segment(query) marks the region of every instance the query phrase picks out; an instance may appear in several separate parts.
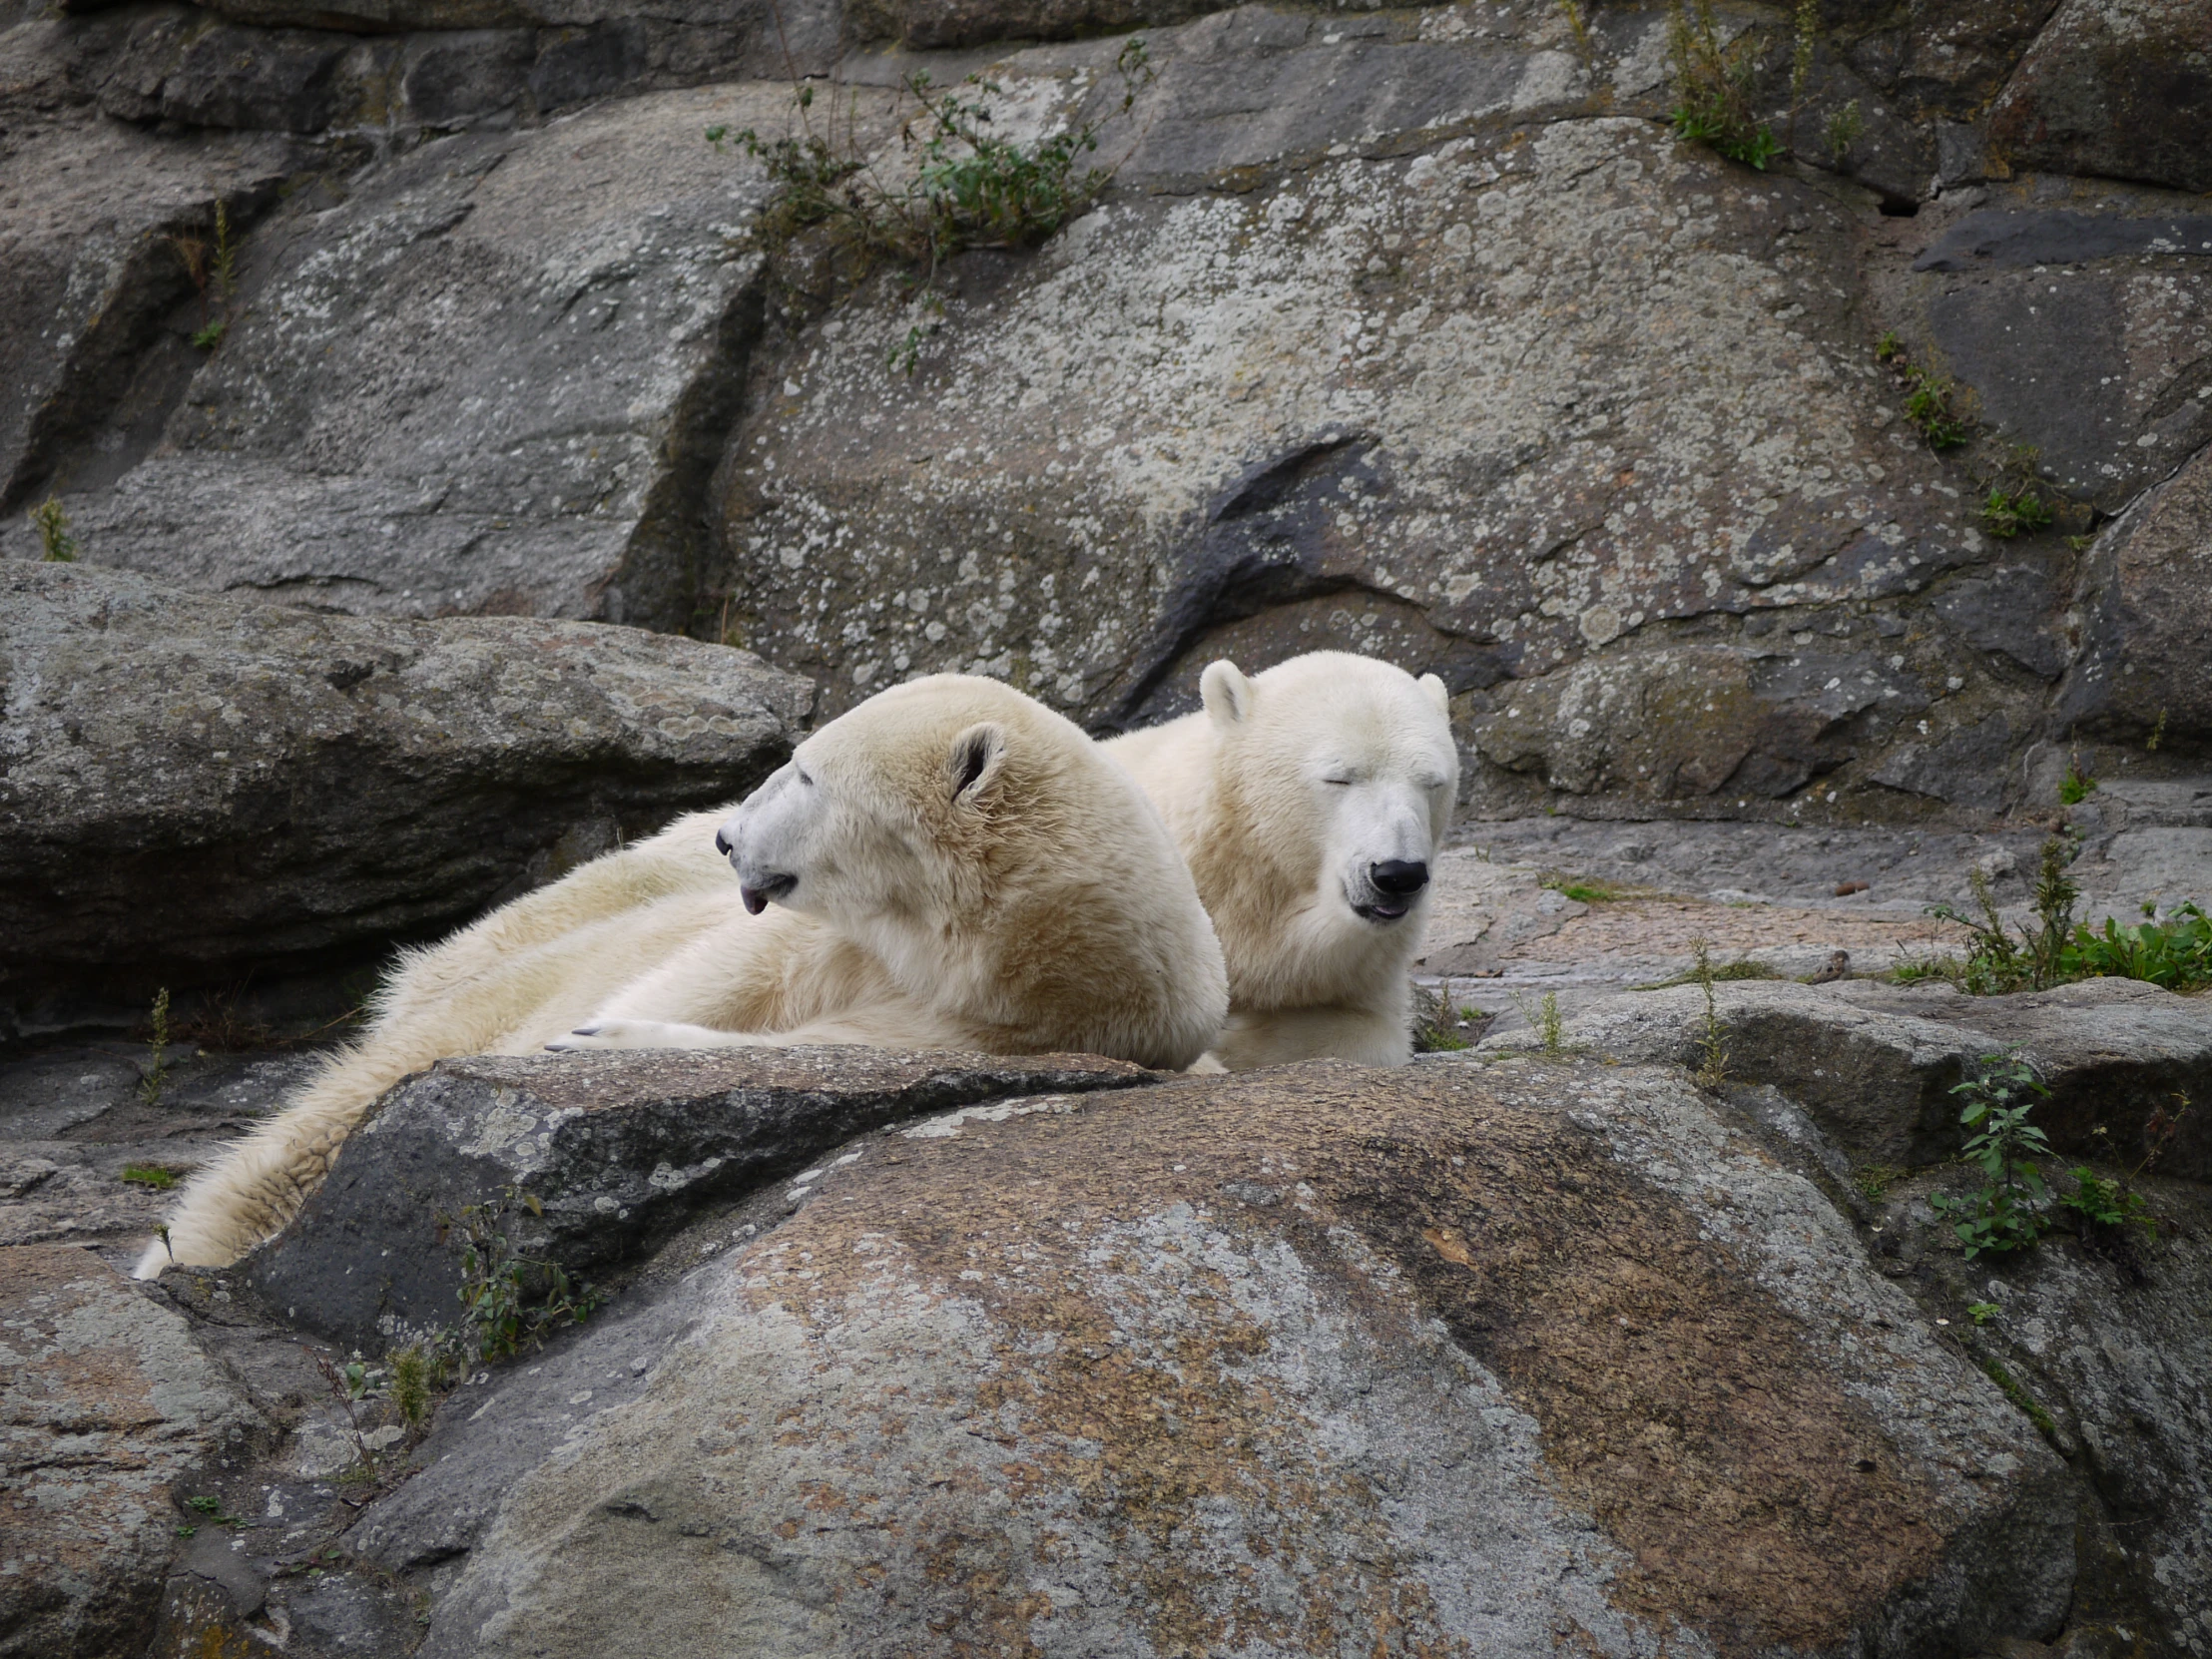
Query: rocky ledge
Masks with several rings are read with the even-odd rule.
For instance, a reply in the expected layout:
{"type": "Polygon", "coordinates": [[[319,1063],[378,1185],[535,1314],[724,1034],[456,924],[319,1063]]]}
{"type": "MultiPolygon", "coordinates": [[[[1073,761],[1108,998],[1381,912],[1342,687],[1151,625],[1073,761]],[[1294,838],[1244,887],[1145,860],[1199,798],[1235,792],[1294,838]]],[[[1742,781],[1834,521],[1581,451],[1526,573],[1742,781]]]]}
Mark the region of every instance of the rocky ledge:
{"type": "MultiPolygon", "coordinates": [[[[389,1094],[295,1224],[237,1271],[173,1270],[136,1302],[145,1342],[214,1357],[240,1424],[142,1484],[202,1501],[173,1515],[196,1536],[118,1557],[101,1594],[15,1604],[64,1653],[243,1651],[582,1655],[705,1651],[1132,1653],[1407,1651],[1647,1654],[1661,1639],[1711,1653],[2206,1654],[2205,1593],[2211,1214],[2194,1151],[2133,1180],[2154,1228],[2076,1226],[2012,1257],[1965,1261],[1931,1200],[1969,1181],[1935,1102],[1962,1059],[1999,1044],[2033,1053],[2059,1088],[2052,1132],[2068,1149],[2095,1140],[2080,1102],[2205,1085],[2212,1007],[2122,984],[1983,1001],[1850,984],[1722,987],[1727,1081],[1701,1088],[1675,1057],[1698,1013],[1677,990],[1592,1005],[1554,1053],[1500,1042],[1384,1072],[1327,1063],[1221,1078],[1167,1078],[1080,1058],[1010,1062],[844,1050],[568,1056],[449,1062],[389,1094]],[[438,1337],[468,1348],[463,1249],[497,1238],[501,1258],[557,1265],[605,1304],[512,1359],[470,1360],[410,1410],[394,1399],[392,1353],[438,1337]],[[336,1337],[335,1390],[312,1361],[336,1337]]],[[[10,1309],[10,1365],[61,1365],[39,1279],[10,1309]]],[[[24,1466],[59,1455],[68,1424],[19,1417],[24,1466]]],[[[91,1253],[78,1277],[134,1299],[91,1253]]],[[[45,1528],[78,1513],[56,1486],[45,1528]]]]}

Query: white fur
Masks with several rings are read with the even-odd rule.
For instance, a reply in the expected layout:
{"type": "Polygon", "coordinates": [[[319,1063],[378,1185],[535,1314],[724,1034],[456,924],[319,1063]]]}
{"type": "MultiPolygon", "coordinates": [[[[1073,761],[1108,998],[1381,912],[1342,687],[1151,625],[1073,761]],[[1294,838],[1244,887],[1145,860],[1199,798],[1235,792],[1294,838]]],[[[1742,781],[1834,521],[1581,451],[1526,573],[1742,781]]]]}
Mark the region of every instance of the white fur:
{"type": "Polygon", "coordinates": [[[1385,859],[1431,864],[1448,827],[1458,777],[1445,688],[1434,675],[1416,679],[1381,661],[1340,653],[1314,653],[1248,678],[1227,660],[1211,663],[1201,678],[1203,712],[1106,743],[1153,799],[1189,862],[1224,949],[1231,985],[1231,1016],[1214,1055],[1231,1070],[1329,1055],[1372,1064],[1398,1064],[1409,1058],[1408,972],[1426,924],[1429,888],[1396,920],[1360,913],[1380,898],[1369,872],[1385,859]]]}
{"type": "Polygon", "coordinates": [[[589,1047],[779,1045],[843,1042],[1010,1053],[1085,1051],[1167,1068],[1195,1062],[1219,1033],[1229,1001],[1222,957],[1184,862],[1143,793],[1072,724],[1002,684],[937,675],[880,694],[815,734],[735,814],[691,814],[649,840],[599,859],[406,959],[380,995],[372,1027],[275,1118],[194,1183],[137,1272],[150,1278],[170,1262],[225,1266],[280,1227],[321,1182],[345,1136],[381,1092],[442,1056],[589,1047]],[[715,844],[718,828],[733,846],[727,863],[715,844]]]}

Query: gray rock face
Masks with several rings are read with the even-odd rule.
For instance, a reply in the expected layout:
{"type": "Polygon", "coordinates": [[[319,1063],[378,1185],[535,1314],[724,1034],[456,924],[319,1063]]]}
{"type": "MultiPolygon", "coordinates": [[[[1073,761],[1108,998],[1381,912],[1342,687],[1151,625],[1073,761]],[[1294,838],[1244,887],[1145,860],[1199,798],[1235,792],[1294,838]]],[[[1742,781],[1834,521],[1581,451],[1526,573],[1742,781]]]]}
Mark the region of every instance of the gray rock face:
{"type": "MultiPolygon", "coordinates": [[[[2102,1145],[2130,1163],[2144,1154],[2146,1127],[2154,1113],[2171,1113],[2176,1092],[2195,1100],[2212,1099],[2212,1006],[2135,981],[2097,978],[2039,993],[1969,998],[1940,983],[1906,988],[1852,980],[1822,987],[1757,981],[1714,986],[1715,1007],[1729,1077],[1776,1087],[1811,1114],[1822,1130],[1855,1159],[1893,1165],[1922,1165],[1956,1155],[1959,1103],[1948,1090],[1984,1056],[2018,1050],[2032,1061],[2052,1093],[2036,1114],[2060,1155],[2089,1156],[2102,1145]]],[[[1703,992],[1689,985],[1604,999],[1576,1012],[1563,1033],[1565,1042],[1626,1061],[1699,1064],[1706,1030],[1703,992]]],[[[2212,1172],[2212,1125],[2186,1119],[2180,1135],[2161,1157],[2160,1168],[2201,1182],[2212,1172]]],[[[1484,1039],[1485,1053],[1525,1049],[1531,1037],[1520,1031],[1484,1039]]]]}
{"type": "MultiPolygon", "coordinates": [[[[425,146],[338,204],[301,202],[260,235],[224,339],[167,410],[160,444],[100,497],[74,496],[68,455],[55,463],[85,560],[151,572],[204,589],[248,588],[292,602],[420,616],[460,613],[547,614],[679,627],[692,615],[706,485],[734,410],[759,302],[759,261],[730,247],[766,194],[759,169],[715,158],[700,133],[789,101],[762,88],[757,98],[691,92],[631,101],[523,136],[461,136],[425,146]]],[[[19,521],[0,545],[20,557],[34,545],[19,521]]],[[[92,429],[81,447],[100,452],[103,432],[92,429]]]]}
{"type": "Polygon", "coordinates": [[[962,1114],[858,1145],[780,1226],[476,1396],[423,1446],[430,1466],[355,1529],[355,1546],[402,1575],[444,1559],[424,1654],[932,1653],[1017,1646],[1044,1653],[1370,1652],[1380,1630],[1438,1651],[1549,1654],[1562,1634],[1599,1653],[1638,1653],[1663,1630],[1706,1651],[1973,1648],[2056,1630],[2074,1577],[2072,1499],[2062,1467],[2025,1420],[1884,1281],[1814,1187],[1768,1161],[1673,1075],[1653,1070],[1465,1064],[1385,1074],[1328,1065],[962,1114]]]}
{"type": "Polygon", "coordinates": [[[2172,479],[2145,496],[2100,536],[2083,565],[2078,606],[2089,619],[2083,648],[2061,691],[2059,712],[2101,736],[2141,743],[2164,722],[2164,740],[2186,749],[2212,743],[2212,447],[2193,456],[2172,479]]]}
{"type": "Polygon", "coordinates": [[[2143,181],[2198,193],[2212,187],[2212,20],[2190,0],[2065,0],[1989,113],[1990,140],[2014,166],[2143,181]]]}
{"type": "Polygon", "coordinates": [[[187,1478],[209,1474],[222,1456],[242,1457],[268,1428],[233,1381],[197,1347],[185,1322],[86,1251],[64,1246],[0,1247],[0,1555],[13,1569],[0,1574],[0,1653],[14,1659],[117,1659],[139,1651],[153,1629],[180,1522],[187,1478]]]}
{"type": "Polygon", "coordinates": [[[454,1322],[461,1277],[457,1246],[444,1243],[470,1206],[506,1212],[499,1226],[520,1253],[587,1277],[626,1265],[666,1240],[700,1208],[783,1177],[802,1195],[824,1172],[802,1168],[810,1159],[884,1123],[1023,1094],[1139,1086],[1157,1079],[1137,1066],[1096,1057],[899,1056],[862,1048],[597,1054],[447,1061],[391,1092],[349,1138],[340,1162],[291,1227],[240,1265],[245,1282],[310,1330],[371,1352],[454,1322]],[[515,1196],[527,1191],[542,1209],[526,1209],[515,1196]]]}
{"type": "Polygon", "coordinates": [[[737,798],[782,761],[809,714],[810,688],[740,652],[626,631],[515,619],[393,622],[335,617],[181,592],[126,574],[69,565],[0,563],[0,1001],[10,1028],[38,1028],[119,1004],[138,1014],[158,983],[184,988],[364,957],[443,927],[689,808],[737,798]]]}

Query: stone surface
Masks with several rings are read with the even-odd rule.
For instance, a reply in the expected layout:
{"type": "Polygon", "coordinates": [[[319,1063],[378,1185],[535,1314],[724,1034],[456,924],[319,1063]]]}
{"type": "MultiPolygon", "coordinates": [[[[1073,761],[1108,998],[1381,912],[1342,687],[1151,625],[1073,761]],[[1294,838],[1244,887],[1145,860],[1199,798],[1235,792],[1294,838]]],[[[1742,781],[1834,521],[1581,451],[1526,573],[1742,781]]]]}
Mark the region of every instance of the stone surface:
{"type": "Polygon", "coordinates": [[[810,688],[740,652],[633,632],[515,618],[412,622],[345,618],[181,592],[93,567],[0,562],[0,999],[13,1029],[48,1027],[102,1009],[140,1016],[158,984],[182,990],[374,957],[396,939],[429,934],[685,810],[738,798],[782,761],[810,712],[810,688]]]}
{"type": "Polygon", "coordinates": [[[1030,1093],[1141,1086],[1156,1077],[1127,1063],[1080,1055],[1024,1058],[890,1054],[866,1048],[624,1053],[448,1060],[391,1091],[349,1138],[337,1165],[294,1223],[236,1270],[247,1284],[307,1328],[372,1352],[453,1322],[461,1275],[457,1246],[445,1243],[469,1206],[506,1210],[499,1227],[523,1256],[557,1262],[576,1276],[602,1277],[656,1248],[703,1207],[783,1178],[800,1194],[823,1173],[805,1165],[864,1131],[904,1118],[1030,1093]],[[521,1206],[524,1191],[541,1202],[538,1210],[521,1206]]]}
{"type": "MultiPolygon", "coordinates": [[[[2212,1329],[2203,1316],[2212,1299],[2212,1208],[2202,1185],[2150,1178],[2137,1181],[2155,1218],[2155,1232],[2090,1228],[2063,1212],[2053,1233],[2022,1260],[1965,1262],[1926,1201],[1940,1186],[1957,1195],[1967,1182],[1931,1175],[1901,1182],[1884,1194],[1871,1217],[1886,1270],[1913,1284],[1923,1305],[1944,1317],[1981,1362],[1994,1363],[2054,1418],[2058,1440],[2096,1498],[2084,1507],[2080,1580],[2070,1621],[2074,1651],[2212,1654],[2212,1411],[2203,1382],[2212,1372],[2212,1329]],[[1964,1312],[1977,1303],[1987,1310],[1980,1325],[1964,1312]]],[[[2072,1190],[2071,1173],[2054,1173],[2060,1190],[2072,1190]]]]}
{"type": "Polygon", "coordinates": [[[2056,1631],[2073,1581],[2073,1502],[2062,1468],[2028,1423],[1881,1278],[1815,1187],[1777,1167],[1674,1076],[1656,1070],[1455,1064],[1385,1074],[1322,1065],[965,1115],[862,1142],[780,1227],[691,1271],[656,1304],[617,1314],[440,1421],[418,1476],[355,1529],[353,1546],[401,1575],[443,1562],[423,1654],[639,1654],[741,1647],[789,1652],[1369,1652],[1377,1641],[1449,1653],[1645,1652],[1660,1634],[1710,1652],[1963,1649],[2056,1631]]]}
{"type": "MultiPolygon", "coordinates": [[[[247,588],[291,602],[419,616],[489,612],[589,617],[674,628],[692,618],[707,480],[734,412],[760,298],[760,260],[732,248],[766,193],[759,167],[713,156],[702,129],[783,114],[789,95],[763,89],[641,97],[522,135],[462,135],[421,146],[338,201],[307,192],[258,233],[240,260],[241,292],[222,342],[171,396],[156,445],[100,494],[72,490],[76,465],[93,481],[115,474],[96,426],[53,467],[86,561],[138,569],[207,589],[247,588]]],[[[28,526],[17,520],[0,533],[0,548],[20,558],[35,549],[28,526]]]]}
{"type": "Polygon", "coordinates": [[[2212,739],[2212,447],[2199,451],[2168,481],[2144,496],[2100,536],[2083,564],[2075,607],[2086,617],[2084,645],[2061,690],[2058,707],[2063,717],[2096,735],[2138,745],[2163,726],[2161,742],[2200,753],[2212,739]]]}
{"type": "Polygon", "coordinates": [[[65,1246],[0,1247],[0,1653],[23,1659],[97,1659],[134,1653],[152,1633],[190,1482],[217,1473],[222,1458],[242,1458],[268,1427],[232,1379],[197,1347],[180,1315],[148,1298],[89,1252],[65,1246]]]}
{"type": "Polygon", "coordinates": [[[2212,19],[2193,0],[2066,0],[2037,38],[1988,114],[1990,143],[2014,167],[2135,180],[2196,192],[2212,189],[2212,19]]]}
{"type": "MultiPolygon", "coordinates": [[[[1862,980],[1819,986],[1753,981],[1715,984],[1714,1009],[1731,1079],[1773,1086],[1799,1104],[1852,1158],[1892,1165],[1926,1164],[1956,1155],[1959,1105],[1950,1088],[1986,1056],[2018,1051],[2032,1062],[2051,1093],[2036,1115],[2059,1155],[2088,1156],[2102,1144],[2130,1164],[2147,1152],[2146,1127],[2155,1115],[2171,1113],[2177,1092],[2193,1101],[2212,1099],[2212,1003],[2128,980],[2092,979],[2046,991],[2001,997],[1967,997],[1941,981],[1902,987],[1862,980]]],[[[1702,1064],[1706,1035],[1704,993],[1695,985],[1601,999],[1580,1009],[1564,1026],[1564,1043],[1624,1061],[1702,1064]]],[[[2212,1127],[2192,1113],[2160,1160],[2161,1169],[2201,1182],[2212,1172],[2212,1127]]],[[[1483,1052],[1518,1051],[1532,1040],[1526,1032],[1500,1032],[1479,1044],[1483,1052]]]]}
{"type": "Polygon", "coordinates": [[[2212,304],[2212,215],[2174,211],[2174,204],[2081,189],[2079,206],[2034,206],[2034,191],[2014,186],[1939,231],[1911,263],[1916,276],[1902,296],[1916,322],[1902,330],[1917,357],[1948,372],[1969,389],[1960,406],[1999,440],[2032,445],[2040,473],[2066,495],[2115,513],[2212,436],[2211,340],[2204,321],[2212,304]]]}

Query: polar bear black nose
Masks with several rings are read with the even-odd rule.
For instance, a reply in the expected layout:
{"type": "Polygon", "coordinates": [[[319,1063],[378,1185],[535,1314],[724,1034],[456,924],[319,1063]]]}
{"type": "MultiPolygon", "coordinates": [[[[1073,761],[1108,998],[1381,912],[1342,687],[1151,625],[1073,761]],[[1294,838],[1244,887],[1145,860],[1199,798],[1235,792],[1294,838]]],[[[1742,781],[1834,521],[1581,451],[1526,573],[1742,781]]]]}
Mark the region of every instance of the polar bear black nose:
{"type": "Polygon", "coordinates": [[[1427,865],[1423,862],[1392,859],[1373,863],[1370,872],[1371,879],[1379,892],[1395,896],[1406,897],[1418,892],[1427,884],[1429,877],[1427,865]]]}
{"type": "Polygon", "coordinates": [[[729,838],[726,827],[717,830],[715,837],[715,844],[719,853],[727,856],[733,851],[733,844],[729,838]]]}

